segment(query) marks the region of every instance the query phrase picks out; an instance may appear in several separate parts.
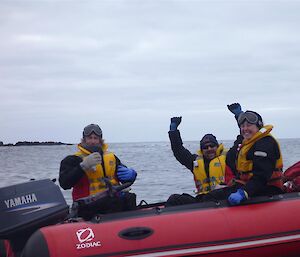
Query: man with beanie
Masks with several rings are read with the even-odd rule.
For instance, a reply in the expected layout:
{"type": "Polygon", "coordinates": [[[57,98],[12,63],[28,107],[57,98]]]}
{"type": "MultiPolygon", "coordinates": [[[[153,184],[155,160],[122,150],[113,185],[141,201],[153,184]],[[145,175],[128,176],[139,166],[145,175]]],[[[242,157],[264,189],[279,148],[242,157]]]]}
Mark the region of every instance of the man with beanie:
{"type": "MultiPolygon", "coordinates": [[[[213,134],[208,134],[204,135],[200,142],[200,149],[194,154],[184,147],[178,127],[183,117],[173,117],[171,120],[169,135],[171,144],[171,148],[176,159],[193,173],[197,194],[197,198],[201,198],[205,194],[219,187],[225,182],[225,166],[226,152],[224,149],[223,144],[219,144],[216,138],[213,134]]],[[[177,205],[195,202],[196,198],[187,194],[178,195],[178,193],[170,196],[166,204],[168,206],[173,205],[177,205]]]]}
{"type": "MultiPolygon", "coordinates": [[[[72,195],[74,201],[81,198],[103,192],[107,189],[107,180],[112,186],[117,186],[126,183],[132,183],[135,181],[137,174],[134,170],[125,166],[114,153],[108,151],[108,146],[102,138],[102,131],[98,124],[90,124],[84,128],[81,142],[78,146],[78,152],[72,155],[67,156],[62,160],[60,165],[59,180],[60,186],[65,190],[73,188],[72,195]]],[[[100,213],[112,212],[133,209],[136,207],[136,194],[122,191],[112,196],[106,198],[96,211],[100,213]]]]}

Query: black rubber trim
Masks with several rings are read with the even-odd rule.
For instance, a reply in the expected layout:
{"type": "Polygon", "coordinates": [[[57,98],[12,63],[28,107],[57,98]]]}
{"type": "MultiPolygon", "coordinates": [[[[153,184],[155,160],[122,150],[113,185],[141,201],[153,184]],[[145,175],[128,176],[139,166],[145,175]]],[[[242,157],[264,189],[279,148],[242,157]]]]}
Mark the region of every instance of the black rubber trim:
{"type": "Polygon", "coordinates": [[[7,256],[6,253],[6,248],[4,242],[4,240],[0,240],[0,257],[6,257],[7,256]]]}
{"type": "Polygon", "coordinates": [[[122,239],[133,240],[138,240],[146,238],[152,235],[154,232],[151,228],[147,227],[132,227],[123,230],[119,232],[119,237],[124,238],[122,239]]]}
{"type": "MultiPolygon", "coordinates": [[[[155,215],[162,215],[172,213],[178,213],[194,211],[199,211],[203,210],[204,211],[208,209],[225,208],[234,208],[237,206],[230,206],[226,200],[216,201],[195,203],[176,206],[168,207],[164,207],[163,203],[144,205],[140,207],[136,210],[116,213],[111,213],[107,215],[101,215],[100,221],[101,223],[108,222],[116,220],[121,220],[131,218],[143,217],[147,217],[155,215]]],[[[300,196],[300,192],[295,192],[297,193],[292,193],[282,194],[271,196],[264,196],[252,198],[240,204],[239,206],[258,204],[269,202],[285,201],[294,200],[299,200],[300,196]]]]}
{"type": "Polygon", "coordinates": [[[47,243],[44,236],[41,231],[38,230],[30,237],[26,244],[22,254],[22,257],[50,257],[50,255],[47,243]]]}

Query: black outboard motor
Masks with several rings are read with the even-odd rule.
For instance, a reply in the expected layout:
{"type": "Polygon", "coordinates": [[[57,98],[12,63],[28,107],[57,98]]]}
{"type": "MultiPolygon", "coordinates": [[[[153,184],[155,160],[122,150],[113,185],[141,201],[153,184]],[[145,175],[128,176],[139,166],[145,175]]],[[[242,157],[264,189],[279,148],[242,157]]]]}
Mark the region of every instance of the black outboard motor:
{"type": "Polygon", "coordinates": [[[27,240],[34,231],[41,227],[57,223],[63,220],[68,214],[69,208],[58,186],[54,182],[49,179],[40,180],[32,181],[3,188],[0,188],[0,239],[8,239],[16,256],[19,256],[27,240]]]}

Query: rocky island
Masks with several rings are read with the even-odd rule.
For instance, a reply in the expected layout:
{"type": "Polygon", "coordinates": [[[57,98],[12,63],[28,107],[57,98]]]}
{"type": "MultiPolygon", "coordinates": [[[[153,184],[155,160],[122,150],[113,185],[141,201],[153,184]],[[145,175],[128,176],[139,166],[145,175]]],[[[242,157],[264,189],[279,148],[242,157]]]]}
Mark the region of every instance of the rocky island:
{"type": "Polygon", "coordinates": [[[37,141],[18,141],[17,143],[13,144],[12,143],[4,144],[1,140],[0,143],[0,147],[3,146],[29,146],[44,145],[48,145],[46,146],[53,145],[73,145],[69,143],[56,142],[52,141],[41,142],[37,141]]]}

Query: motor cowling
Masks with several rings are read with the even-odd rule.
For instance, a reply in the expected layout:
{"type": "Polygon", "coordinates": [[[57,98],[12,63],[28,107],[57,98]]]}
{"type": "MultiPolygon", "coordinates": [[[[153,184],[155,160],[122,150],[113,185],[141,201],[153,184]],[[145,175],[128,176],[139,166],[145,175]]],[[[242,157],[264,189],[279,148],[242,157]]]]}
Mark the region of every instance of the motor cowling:
{"type": "Polygon", "coordinates": [[[69,208],[60,190],[59,186],[49,179],[42,180],[35,180],[24,183],[1,188],[0,189],[0,239],[12,239],[27,234],[31,234],[37,229],[41,227],[56,223],[63,219],[67,216],[69,208]]]}

